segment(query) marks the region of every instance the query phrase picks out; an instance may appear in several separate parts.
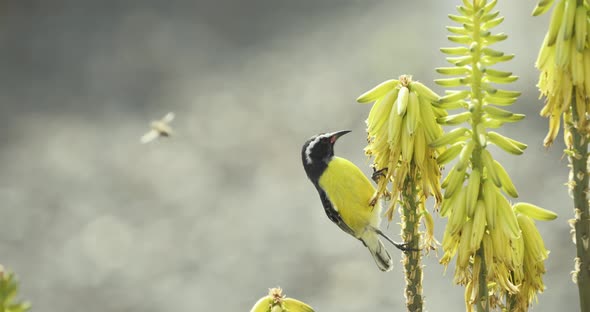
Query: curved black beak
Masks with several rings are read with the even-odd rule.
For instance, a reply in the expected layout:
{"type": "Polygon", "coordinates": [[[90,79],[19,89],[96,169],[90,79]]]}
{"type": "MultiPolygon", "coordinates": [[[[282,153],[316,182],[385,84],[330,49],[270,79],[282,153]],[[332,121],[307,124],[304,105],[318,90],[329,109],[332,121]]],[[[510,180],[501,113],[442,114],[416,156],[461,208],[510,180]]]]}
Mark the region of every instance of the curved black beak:
{"type": "Polygon", "coordinates": [[[346,134],[351,132],[351,130],[344,130],[340,131],[334,132],[329,135],[331,144],[334,144],[338,138],[346,134]]]}

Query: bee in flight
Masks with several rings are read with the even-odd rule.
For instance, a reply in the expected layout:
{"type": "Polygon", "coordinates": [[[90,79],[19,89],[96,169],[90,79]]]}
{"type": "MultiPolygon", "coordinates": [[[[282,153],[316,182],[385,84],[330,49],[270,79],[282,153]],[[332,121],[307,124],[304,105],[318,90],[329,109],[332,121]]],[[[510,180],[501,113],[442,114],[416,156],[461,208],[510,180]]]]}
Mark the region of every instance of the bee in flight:
{"type": "Polygon", "coordinates": [[[148,143],[160,137],[168,137],[172,135],[173,131],[169,124],[175,117],[174,113],[168,112],[161,120],[152,121],[150,125],[151,129],[141,137],[140,141],[144,144],[148,143]]]}

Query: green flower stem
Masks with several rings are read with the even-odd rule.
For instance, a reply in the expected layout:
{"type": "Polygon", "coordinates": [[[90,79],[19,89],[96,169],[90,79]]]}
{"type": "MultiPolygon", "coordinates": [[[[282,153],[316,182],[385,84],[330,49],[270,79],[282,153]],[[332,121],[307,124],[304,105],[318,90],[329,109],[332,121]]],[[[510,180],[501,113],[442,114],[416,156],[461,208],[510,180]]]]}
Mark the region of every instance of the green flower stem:
{"type": "Polygon", "coordinates": [[[481,266],[479,280],[478,300],[476,303],[476,307],[478,312],[489,312],[489,305],[487,283],[487,272],[485,258],[483,251],[483,247],[478,250],[477,254],[481,260],[481,266]]]}
{"type": "Polygon", "coordinates": [[[578,117],[575,100],[575,87],[573,93],[571,107],[574,125],[569,128],[572,134],[573,140],[573,150],[569,158],[572,165],[573,175],[571,175],[572,181],[569,181],[573,187],[574,206],[575,216],[575,231],[577,255],[580,262],[579,270],[577,272],[577,282],[580,300],[580,307],[582,312],[590,312],[590,250],[589,246],[590,236],[590,218],[587,194],[588,190],[589,180],[587,169],[588,153],[588,141],[584,134],[580,133],[576,125],[578,122],[578,117]]]}
{"type": "MultiPolygon", "coordinates": [[[[471,55],[472,59],[471,65],[472,69],[471,98],[472,107],[470,108],[472,112],[472,139],[475,145],[471,160],[473,168],[478,170],[483,173],[483,165],[481,160],[482,148],[479,139],[478,126],[481,121],[483,112],[483,97],[481,83],[483,77],[483,73],[480,69],[481,49],[480,24],[481,26],[480,16],[474,13],[473,22],[473,31],[471,32],[473,37],[473,42],[478,43],[473,48],[471,55]]],[[[485,259],[483,255],[483,242],[478,251],[481,258],[481,264],[479,282],[478,298],[476,298],[476,306],[478,312],[489,311],[488,291],[487,282],[487,269],[485,259]]],[[[473,3],[474,11],[477,12],[482,4],[480,1],[474,0],[473,3]]]]}
{"type": "Polygon", "coordinates": [[[507,294],[506,305],[507,308],[506,311],[514,311],[516,308],[518,300],[517,295],[509,294],[507,294]]]}
{"type": "MultiPolygon", "coordinates": [[[[421,236],[419,229],[420,219],[419,208],[419,204],[417,200],[417,195],[416,186],[411,178],[415,174],[409,174],[404,184],[404,189],[402,193],[403,202],[402,205],[402,235],[403,241],[408,243],[409,248],[416,250],[404,253],[403,260],[406,285],[405,294],[407,310],[412,311],[419,312],[423,311],[423,307],[422,282],[423,274],[421,262],[421,253],[418,249],[421,236]]],[[[416,170],[412,162],[411,171],[416,170]]]]}

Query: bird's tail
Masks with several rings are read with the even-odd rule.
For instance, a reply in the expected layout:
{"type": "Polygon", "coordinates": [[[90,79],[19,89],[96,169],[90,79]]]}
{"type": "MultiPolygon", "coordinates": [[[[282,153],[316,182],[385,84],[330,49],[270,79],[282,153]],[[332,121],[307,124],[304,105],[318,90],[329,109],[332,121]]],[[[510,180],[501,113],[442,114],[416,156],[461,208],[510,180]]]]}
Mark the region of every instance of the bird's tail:
{"type": "Polygon", "coordinates": [[[376,232],[372,231],[366,231],[361,237],[360,239],[369,250],[375,261],[380,270],[385,272],[390,271],[393,267],[393,261],[390,255],[386,249],[384,245],[379,238],[376,232]]]}

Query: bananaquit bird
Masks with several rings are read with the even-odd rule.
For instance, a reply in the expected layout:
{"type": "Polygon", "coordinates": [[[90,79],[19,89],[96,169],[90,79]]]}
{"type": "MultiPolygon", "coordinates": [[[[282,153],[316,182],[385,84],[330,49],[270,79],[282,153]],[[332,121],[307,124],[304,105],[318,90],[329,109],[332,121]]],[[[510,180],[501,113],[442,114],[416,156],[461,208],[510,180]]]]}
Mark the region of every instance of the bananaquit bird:
{"type": "Polygon", "coordinates": [[[318,191],[325,211],[329,219],[337,225],[345,232],[360,240],[369,250],[380,270],[385,271],[391,270],[393,266],[393,260],[378,236],[381,235],[399,249],[404,251],[408,250],[406,245],[394,242],[379,230],[381,209],[380,205],[371,206],[370,201],[375,192],[375,188],[359,168],[348,160],[338,157],[334,157],[334,145],[337,139],[350,131],[345,130],[331,133],[319,134],[308,140],[302,147],[302,157],[303,165],[307,175],[318,191]]]}

